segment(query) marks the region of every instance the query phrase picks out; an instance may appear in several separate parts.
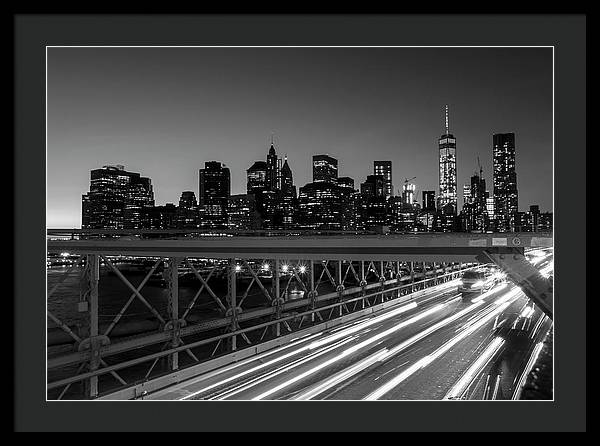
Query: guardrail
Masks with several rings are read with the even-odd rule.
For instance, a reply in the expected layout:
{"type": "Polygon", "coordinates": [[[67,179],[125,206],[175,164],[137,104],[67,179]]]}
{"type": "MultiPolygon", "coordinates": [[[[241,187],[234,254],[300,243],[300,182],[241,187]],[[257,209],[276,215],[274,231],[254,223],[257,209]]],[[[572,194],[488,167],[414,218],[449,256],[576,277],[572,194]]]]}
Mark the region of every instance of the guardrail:
{"type": "MultiPolygon", "coordinates": [[[[125,388],[141,381],[126,383],[116,372],[152,361],[151,370],[159,359],[166,358],[171,359],[183,352],[189,352],[193,356],[190,349],[217,343],[216,349],[221,343],[227,343],[231,348],[227,352],[236,350],[236,337],[247,338],[247,334],[259,330],[263,330],[263,336],[269,328],[275,328],[275,337],[280,336],[280,327],[285,324],[290,332],[300,330],[305,320],[310,318],[310,323],[315,323],[316,319],[324,320],[323,314],[329,311],[328,320],[347,314],[360,310],[376,304],[379,299],[383,302],[395,299],[458,277],[462,271],[479,267],[479,265],[471,266],[454,265],[450,272],[444,272],[436,267],[426,279],[415,281],[414,268],[411,283],[403,284],[401,277],[368,284],[364,282],[359,286],[348,288],[339,288],[334,292],[319,295],[315,292],[313,270],[311,267],[312,287],[313,292],[310,297],[279,303],[269,308],[260,308],[238,314],[233,310],[225,317],[219,319],[182,327],[165,324],[166,330],[106,345],[100,345],[92,339],[79,351],[48,359],[48,369],[81,364],[76,375],[48,383],[47,390],[64,387],[61,398],[73,383],[89,381],[93,393],[89,396],[93,398],[98,397],[98,377],[111,373],[125,388]],[[107,364],[104,359],[142,347],[146,347],[216,329],[228,327],[230,331],[219,335],[197,340],[181,345],[172,343],[161,351],[122,361],[116,364],[107,364]],[[239,323],[254,321],[270,316],[268,321],[256,323],[249,327],[241,328],[239,323]],[[80,373],[83,365],[96,361],[96,367],[88,372],[80,373]],[[293,330],[290,324],[293,320],[299,323],[293,330]],[[290,313],[295,310],[309,307],[305,311],[290,313]],[[317,305],[337,300],[322,306],[317,305]],[[346,298],[356,294],[360,296],[346,298]],[[369,293],[373,288],[377,291],[369,293]],[[352,311],[348,308],[353,305],[352,311]]],[[[196,359],[195,364],[207,361],[215,356],[211,356],[202,360],[196,359]]],[[[175,358],[176,367],[171,371],[180,370],[175,358]]],[[[423,273],[427,275],[427,270],[423,267],[423,273]]],[[[147,373],[142,382],[149,378],[147,373]]],[[[353,267],[350,263],[348,270],[353,267]]]]}

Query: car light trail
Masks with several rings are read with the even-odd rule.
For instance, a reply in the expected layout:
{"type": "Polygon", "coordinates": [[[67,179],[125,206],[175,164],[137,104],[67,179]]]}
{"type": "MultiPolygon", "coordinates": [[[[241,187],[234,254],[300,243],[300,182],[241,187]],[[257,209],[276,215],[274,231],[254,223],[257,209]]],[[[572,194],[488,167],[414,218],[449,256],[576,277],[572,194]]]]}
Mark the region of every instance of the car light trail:
{"type": "Polygon", "coordinates": [[[386,359],[397,354],[398,353],[413,344],[427,336],[444,327],[474,310],[476,308],[484,303],[480,301],[453,315],[448,317],[428,328],[420,332],[416,335],[403,342],[386,353],[383,359],[386,359]]]}
{"type": "Polygon", "coordinates": [[[282,366],[273,371],[242,384],[212,398],[207,398],[210,400],[223,400],[259,384],[281,374],[288,372],[297,367],[307,362],[315,359],[334,350],[339,347],[352,341],[357,337],[352,336],[348,338],[331,345],[309,355],[282,366]]]}
{"type": "Polygon", "coordinates": [[[483,300],[507,287],[508,285],[507,283],[503,283],[489,291],[471,300],[471,302],[475,303],[483,300]]]}
{"type": "MultiPolygon", "coordinates": [[[[499,304],[495,303],[497,307],[481,318],[477,323],[473,324],[437,349],[433,353],[422,358],[406,370],[385,384],[366,396],[363,400],[377,400],[392,390],[405,380],[421,369],[425,367],[448,351],[455,345],[491,320],[498,314],[505,310],[512,302],[512,299],[499,304]]],[[[516,300],[516,293],[511,297],[516,300]]],[[[385,355],[390,355],[392,350],[385,355]]],[[[481,301],[472,306],[482,303],[481,301]]],[[[508,295],[512,295],[512,290],[508,295]]]]}
{"type": "Polygon", "coordinates": [[[308,346],[309,349],[317,348],[325,344],[344,337],[351,334],[373,325],[384,321],[388,319],[418,307],[418,305],[414,302],[411,303],[379,316],[368,319],[360,323],[344,329],[333,335],[329,336],[322,340],[315,341],[308,346]]]}
{"type": "MultiPolygon", "coordinates": [[[[415,301],[411,303],[376,317],[367,320],[329,336],[322,340],[317,341],[259,365],[213,384],[185,396],[181,400],[189,399],[215,388],[236,380],[242,377],[273,365],[308,350],[313,350],[325,345],[347,337],[367,327],[378,323],[418,307],[415,301]]],[[[306,341],[309,338],[304,338],[297,342],[296,344],[306,341]]],[[[313,338],[322,334],[322,332],[310,337],[313,338]]],[[[291,347],[287,346],[280,349],[281,350],[291,347]]],[[[251,361],[259,358],[255,357],[251,361]]],[[[271,351],[269,355],[274,354],[271,351]]]]}
{"type": "Polygon", "coordinates": [[[473,380],[487,365],[503,346],[505,342],[503,338],[499,337],[496,337],[473,364],[469,367],[462,377],[457,382],[444,397],[443,399],[456,399],[462,396],[471,384],[473,380]]]}
{"type": "Polygon", "coordinates": [[[329,366],[340,360],[345,358],[359,350],[380,340],[399,330],[444,308],[447,304],[439,304],[432,308],[412,317],[405,321],[400,323],[393,327],[375,335],[366,340],[347,349],[340,354],[329,360],[316,366],[309,370],[303,373],[298,375],[283,383],[270,389],[255,397],[251,400],[260,400],[265,398],[329,366]]]}
{"type": "Polygon", "coordinates": [[[387,352],[387,349],[383,349],[362,360],[356,364],[336,374],[324,382],[312,388],[310,388],[295,396],[292,400],[309,400],[346,380],[369,367],[373,364],[380,361],[385,353],[387,352]]]}

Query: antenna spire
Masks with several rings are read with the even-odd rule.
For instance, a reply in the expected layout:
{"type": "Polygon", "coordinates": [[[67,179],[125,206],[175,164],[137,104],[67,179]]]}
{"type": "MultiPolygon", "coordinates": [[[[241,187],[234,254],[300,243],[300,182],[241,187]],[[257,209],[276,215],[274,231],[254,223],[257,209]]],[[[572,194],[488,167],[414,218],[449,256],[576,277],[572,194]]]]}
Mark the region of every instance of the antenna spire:
{"type": "Polygon", "coordinates": [[[274,134],[275,133],[271,132],[271,146],[275,145],[274,144],[274,134]]]}
{"type": "Polygon", "coordinates": [[[448,106],[446,103],[445,110],[445,126],[446,134],[449,134],[449,119],[448,106]]]}

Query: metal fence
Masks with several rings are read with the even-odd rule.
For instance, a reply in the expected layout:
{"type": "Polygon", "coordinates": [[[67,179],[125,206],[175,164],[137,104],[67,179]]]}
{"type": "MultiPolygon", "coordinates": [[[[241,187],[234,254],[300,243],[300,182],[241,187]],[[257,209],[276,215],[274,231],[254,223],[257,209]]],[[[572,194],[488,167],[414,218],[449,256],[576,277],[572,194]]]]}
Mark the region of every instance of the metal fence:
{"type": "Polygon", "coordinates": [[[86,314],[86,325],[79,333],[48,309],[48,317],[66,336],[69,342],[63,352],[47,357],[47,366],[54,378],[47,385],[49,399],[76,398],[92,398],[248,347],[323,322],[457,278],[465,270],[478,266],[474,264],[370,261],[319,261],[232,258],[225,261],[204,260],[200,269],[200,259],[185,257],[153,257],[151,266],[137,286],[118,268],[116,257],[88,253],[79,257],[48,292],[48,299],[58,291],[66,276],[76,270],[81,286],[78,309],[86,314]],[[129,291],[120,309],[105,327],[99,326],[99,312],[101,267],[117,276],[129,291]],[[122,327],[125,314],[135,300],[140,302],[154,318],[152,328],[145,333],[129,336],[115,336],[116,328],[122,327]],[[165,311],[161,311],[143,296],[144,286],[161,269],[168,295],[165,311]],[[184,267],[197,282],[198,289],[193,298],[183,305],[179,297],[180,272],[184,267]],[[218,317],[193,318],[194,308],[203,292],[218,317]],[[263,300],[251,307],[247,305],[251,289],[263,300]],[[292,284],[296,290],[295,296],[290,296],[292,284]],[[227,288],[217,286],[220,279],[227,288]]]}

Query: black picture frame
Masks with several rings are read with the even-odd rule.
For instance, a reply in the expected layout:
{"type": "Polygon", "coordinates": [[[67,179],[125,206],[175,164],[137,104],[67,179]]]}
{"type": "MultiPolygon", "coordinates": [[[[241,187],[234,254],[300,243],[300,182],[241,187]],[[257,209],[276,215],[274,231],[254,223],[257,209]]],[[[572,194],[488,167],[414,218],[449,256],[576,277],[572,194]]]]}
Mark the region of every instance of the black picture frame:
{"type": "Polygon", "coordinates": [[[14,18],[14,250],[14,431],[419,431],[581,431],[586,429],[586,170],[586,15],[143,15],[42,15],[16,14],[14,18]],[[482,402],[413,402],[409,401],[377,402],[194,402],[175,404],[171,402],[46,402],[45,357],[45,175],[45,45],[93,45],[525,45],[552,45],[555,49],[555,207],[555,364],[554,401],[482,402]]]}

